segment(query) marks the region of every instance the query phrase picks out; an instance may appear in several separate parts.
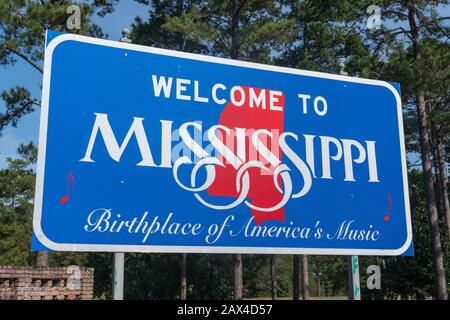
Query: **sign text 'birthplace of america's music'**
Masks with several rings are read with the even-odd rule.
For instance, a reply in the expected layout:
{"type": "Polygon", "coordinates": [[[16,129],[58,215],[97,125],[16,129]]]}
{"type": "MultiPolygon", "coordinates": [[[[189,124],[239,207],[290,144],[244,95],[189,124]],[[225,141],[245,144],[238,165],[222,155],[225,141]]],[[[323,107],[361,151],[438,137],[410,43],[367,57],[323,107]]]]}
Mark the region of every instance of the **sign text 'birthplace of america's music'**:
{"type": "Polygon", "coordinates": [[[34,220],[34,249],[45,248],[62,251],[171,252],[307,254],[385,255],[411,254],[412,240],[401,107],[398,86],[385,82],[257,64],[171,51],[48,31],[45,60],[34,220]]]}

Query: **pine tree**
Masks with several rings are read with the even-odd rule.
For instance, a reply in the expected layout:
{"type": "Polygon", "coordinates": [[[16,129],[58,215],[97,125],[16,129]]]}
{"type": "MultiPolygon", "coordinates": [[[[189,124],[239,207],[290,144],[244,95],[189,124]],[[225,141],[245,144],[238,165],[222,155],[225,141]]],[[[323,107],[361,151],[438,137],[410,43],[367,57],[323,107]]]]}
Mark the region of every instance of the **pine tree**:
{"type": "MultiPolygon", "coordinates": [[[[42,63],[45,45],[45,31],[49,29],[59,31],[68,31],[66,22],[70,15],[66,13],[67,8],[73,1],[60,0],[56,1],[44,0],[40,1],[24,0],[10,1],[0,1],[0,65],[14,65],[18,58],[23,60],[33,69],[39,73],[43,74],[42,63]]],[[[0,134],[9,125],[16,127],[19,121],[24,115],[34,112],[36,107],[40,106],[40,98],[32,97],[30,92],[24,86],[18,86],[1,92],[1,98],[5,101],[6,111],[0,114],[0,134]]],[[[91,3],[79,4],[81,11],[81,33],[99,37],[103,36],[99,27],[91,22],[90,18],[96,13],[103,15],[111,11],[116,0],[109,1],[103,0],[95,0],[91,3]]],[[[48,252],[38,252],[36,264],[40,266],[48,266],[48,252]]]]}
{"type": "Polygon", "coordinates": [[[412,73],[416,81],[413,85],[413,95],[414,103],[417,109],[417,119],[419,135],[419,141],[425,190],[430,227],[430,234],[432,241],[433,258],[436,278],[437,295],[438,299],[448,299],[441,236],[436,198],[436,192],[433,179],[433,163],[431,157],[432,150],[429,120],[430,114],[427,106],[426,93],[426,84],[427,62],[424,55],[425,48],[423,40],[427,38],[441,39],[448,38],[449,30],[443,23],[448,18],[440,16],[437,10],[437,5],[448,5],[449,0],[435,1],[407,0],[379,1],[384,8],[384,13],[386,17],[405,24],[391,29],[382,29],[376,32],[374,37],[379,43],[391,44],[393,40],[409,43],[412,52],[411,66],[414,70],[412,73]]]}
{"type": "Polygon", "coordinates": [[[31,167],[36,160],[37,149],[31,142],[30,144],[19,146],[18,151],[20,158],[16,159],[7,158],[7,168],[0,171],[0,264],[25,265],[31,265],[33,256],[29,249],[31,245],[31,223],[33,207],[31,202],[34,196],[35,173],[31,167]]]}

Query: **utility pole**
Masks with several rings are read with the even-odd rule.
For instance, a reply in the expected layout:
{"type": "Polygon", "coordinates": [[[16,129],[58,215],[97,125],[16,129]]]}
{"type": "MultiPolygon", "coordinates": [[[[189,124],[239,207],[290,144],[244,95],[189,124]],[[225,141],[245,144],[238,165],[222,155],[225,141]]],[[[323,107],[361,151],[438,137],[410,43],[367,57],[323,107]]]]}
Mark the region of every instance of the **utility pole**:
{"type": "MultiPolygon", "coordinates": [[[[123,300],[124,284],[124,275],[125,253],[113,253],[113,300],[123,300]]],[[[122,39],[121,37],[120,42],[131,43],[130,35],[130,31],[127,29],[122,29],[122,39]]]]}

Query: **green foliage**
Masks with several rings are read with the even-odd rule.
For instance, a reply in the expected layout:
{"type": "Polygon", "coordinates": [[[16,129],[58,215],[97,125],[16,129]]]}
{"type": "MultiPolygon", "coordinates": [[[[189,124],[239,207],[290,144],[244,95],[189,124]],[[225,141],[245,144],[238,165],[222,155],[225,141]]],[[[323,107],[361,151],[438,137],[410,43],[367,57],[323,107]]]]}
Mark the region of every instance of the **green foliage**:
{"type": "Polygon", "coordinates": [[[319,296],[319,292],[318,283],[321,287],[320,291],[322,296],[347,296],[348,281],[347,272],[347,257],[343,256],[312,256],[309,258],[310,272],[310,288],[312,296],[319,296]]]}
{"type": "Polygon", "coordinates": [[[0,171],[0,264],[29,265],[33,263],[34,257],[30,250],[31,242],[31,222],[32,216],[35,178],[33,170],[30,169],[31,161],[35,158],[36,148],[31,144],[25,146],[21,145],[19,149],[26,157],[22,159],[7,159],[8,167],[0,171]]]}
{"type": "Polygon", "coordinates": [[[419,133],[417,119],[416,101],[417,99],[416,93],[418,89],[424,90],[424,94],[428,105],[428,115],[429,127],[436,126],[437,134],[444,140],[448,155],[450,150],[448,148],[450,137],[450,93],[449,89],[450,83],[450,67],[448,63],[450,59],[450,47],[448,43],[440,40],[426,38],[421,41],[422,53],[422,59],[419,61],[414,61],[412,46],[406,46],[402,43],[398,43],[392,46],[388,62],[378,70],[384,79],[394,81],[401,84],[401,93],[404,111],[404,125],[407,151],[411,153],[420,153],[419,133]],[[420,75],[417,72],[418,68],[423,71],[420,75]]]}
{"type": "MultiPolygon", "coordinates": [[[[118,0],[71,1],[63,0],[0,0],[0,66],[14,65],[19,58],[24,61],[38,72],[43,73],[42,64],[44,55],[45,31],[50,30],[65,32],[75,32],[96,37],[105,37],[97,25],[90,20],[94,14],[104,15],[112,11],[114,5],[118,0]],[[80,7],[81,15],[81,30],[68,30],[66,23],[70,15],[66,12],[68,6],[76,4],[80,7]]],[[[39,99],[33,98],[28,90],[20,86],[6,90],[2,90],[1,96],[6,106],[6,111],[0,113],[0,132],[9,125],[16,126],[19,120],[25,115],[34,111],[36,106],[40,105],[39,99]]]]}
{"type": "MultiPolygon", "coordinates": [[[[35,253],[31,251],[32,218],[35,181],[35,173],[33,167],[37,158],[37,149],[33,143],[21,144],[18,149],[19,159],[7,158],[8,167],[0,170],[0,265],[31,266],[35,264],[35,253]]],[[[111,289],[111,269],[112,255],[100,253],[76,253],[54,252],[50,255],[49,266],[67,266],[71,265],[88,266],[95,266],[95,296],[100,297],[107,297],[111,289]]]]}
{"type": "Polygon", "coordinates": [[[317,1],[285,1],[286,16],[295,21],[295,40],[285,44],[282,54],[278,61],[291,67],[335,73],[339,73],[342,68],[341,64],[345,62],[351,73],[356,74],[366,66],[369,56],[360,36],[360,23],[363,17],[360,13],[365,5],[364,1],[342,1],[321,0],[317,1]]]}
{"type": "MultiPolygon", "coordinates": [[[[424,191],[423,178],[421,172],[417,170],[412,170],[409,174],[409,182],[410,200],[412,215],[414,252],[414,256],[410,257],[403,256],[393,257],[360,257],[361,275],[361,286],[363,299],[381,299],[385,298],[390,299],[423,299],[436,296],[434,283],[433,254],[431,248],[430,230],[426,210],[424,191]],[[381,290],[368,290],[366,286],[367,276],[364,272],[369,265],[378,265],[381,269],[381,290]]],[[[445,265],[450,265],[450,238],[446,231],[445,227],[442,222],[441,231],[442,241],[444,249],[444,261],[445,265]]],[[[448,268],[446,271],[448,278],[450,275],[448,268]]]]}
{"type": "Polygon", "coordinates": [[[4,0],[0,2],[0,64],[6,65],[14,63],[19,58],[24,59],[41,72],[39,65],[43,60],[45,36],[45,31],[49,29],[56,31],[67,32],[74,32],[71,30],[67,29],[66,23],[69,16],[66,12],[68,6],[74,4],[80,5],[81,13],[81,28],[80,33],[98,37],[103,37],[99,27],[91,22],[91,17],[99,8],[103,13],[109,10],[111,3],[108,1],[95,1],[96,5],[88,2],[80,3],[73,1],[60,0],[56,1],[43,1],[21,0],[14,1],[4,0]]]}
{"type": "Polygon", "coordinates": [[[25,217],[20,213],[3,205],[0,205],[0,265],[32,265],[34,261],[34,256],[30,253],[31,235],[31,219],[25,217]]]}
{"type": "Polygon", "coordinates": [[[199,1],[169,0],[160,1],[136,0],[137,2],[149,5],[149,20],[143,21],[140,17],[136,17],[135,21],[132,26],[131,38],[134,43],[181,51],[201,53],[207,53],[207,48],[198,41],[189,38],[181,32],[173,31],[167,31],[161,27],[166,23],[166,18],[170,17],[174,19],[193,9],[195,5],[198,5],[199,1]]]}
{"type": "MultiPolygon", "coordinates": [[[[35,179],[33,170],[29,168],[31,164],[28,159],[15,159],[7,158],[8,167],[0,171],[0,203],[11,208],[19,207],[24,209],[22,213],[26,213],[28,209],[33,207],[31,203],[34,193],[34,183],[35,179]]],[[[19,149],[23,150],[27,147],[22,145],[19,149]]],[[[34,157],[32,154],[30,158],[34,157]]],[[[36,152],[35,148],[33,152],[36,152]]]]}
{"type": "Polygon", "coordinates": [[[129,299],[170,299],[176,298],[179,293],[180,265],[180,256],[173,254],[126,254],[125,296],[129,299]]]}
{"type": "MultiPolygon", "coordinates": [[[[429,297],[436,296],[434,284],[433,259],[433,254],[431,248],[430,230],[429,227],[424,194],[423,177],[419,171],[414,170],[409,173],[410,196],[413,224],[413,233],[414,253],[414,257],[388,257],[384,258],[385,266],[382,270],[382,291],[387,298],[418,299],[422,299],[429,297]]],[[[444,265],[450,265],[450,239],[445,230],[446,229],[443,224],[441,236],[444,249],[444,265]]],[[[449,270],[447,267],[447,277],[450,276],[449,270]]]]}
{"type": "Polygon", "coordinates": [[[228,1],[206,0],[196,3],[181,15],[173,17],[166,16],[166,23],[161,26],[165,31],[180,33],[192,41],[196,41],[207,48],[209,54],[236,59],[270,63],[272,52],[280,48],[282,44],[293,39],[294,20],[283,17],[280,4],[270,0],[259,1],[249,0],[234,0],[228,1]]]}
{"type": "Polygon", "coordinates": [[[31,113],[35,111],[35,106],[40,106],[40,101],[35,99],[31,98],[30,93],[26,88],[18,86],[19,87],[12,88],[8,91],[3,91],[0,96],[4,100],[6,107],[6,112],[0,114],[0,135],[5,128],[9,125],[16,127],[20,119],[25,115],[31,113]]]}
{"type": "MultiPolygon", "coordinates": [[[[244,290],[244,297],[266,298],[271,296],[270,262],[269,261],[270,257],[266,255],[244,255],[243,258],[244,290]]],[[[280,259],[283,256],[275,256],[275,261],[278,286],[280,283],[280,276],[284,274],[279,270],[285,266],[280,259]]]]}
{"type": "Polygon", "coordinates": [[[232,299],[232,273],[233,267],[232,256],[228,255],[215,254],[211,255],[201,254],[203,255],[188,255],[188,284],[189,288],[188,297],[195,299],[232,299]]]}

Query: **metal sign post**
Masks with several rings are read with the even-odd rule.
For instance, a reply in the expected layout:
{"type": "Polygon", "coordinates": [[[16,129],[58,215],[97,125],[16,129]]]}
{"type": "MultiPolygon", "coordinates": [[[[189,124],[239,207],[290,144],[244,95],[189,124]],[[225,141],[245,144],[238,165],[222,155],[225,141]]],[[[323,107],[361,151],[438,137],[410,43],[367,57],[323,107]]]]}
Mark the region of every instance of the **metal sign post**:
{"type": "Polygon", "coordinates": [[[360,280],[358,256],[349,256],[348,259],[349,281],[349,296],[350,300],[361,300],[360,280]]]}
{"type": "Polygon", "coordinates": [[[113,300],[123,300],[124,277],[124,253],[114,253],[113,256],[113,300]]]}
{"type": "MultiPolygon", "coordinates": [[[[124,266],[125,258],[124,253],[114,253],[113,256],[113,300],[123,300],[124,282],[124,266]]],[[[131,40],[129,39],[130,33],[128,29],[124,29],[122,32],[122,39],[121,37],[120,42],[131,43],[131,40]]]]}

